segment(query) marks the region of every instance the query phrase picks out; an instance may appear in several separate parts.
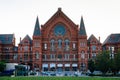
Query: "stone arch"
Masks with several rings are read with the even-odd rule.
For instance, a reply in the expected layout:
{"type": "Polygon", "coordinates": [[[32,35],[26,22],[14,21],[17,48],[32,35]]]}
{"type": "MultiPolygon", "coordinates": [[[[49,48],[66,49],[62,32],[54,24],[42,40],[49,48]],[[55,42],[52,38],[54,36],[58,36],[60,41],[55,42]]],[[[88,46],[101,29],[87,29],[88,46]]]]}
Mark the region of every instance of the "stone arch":
{"type": "Polygon", "coordinates": [[[65,35],[63,36],[71,36],[71,32],[69,27],[64,23],[63,22],[59,22],[57,23],[53,25],[51,25],[53,26],[49,28],[51,28],[48,33],[48,36],[55,36],[54,33],[54,29],[56,26],[57,25],[63,25],[66,31],[65,35]]]}

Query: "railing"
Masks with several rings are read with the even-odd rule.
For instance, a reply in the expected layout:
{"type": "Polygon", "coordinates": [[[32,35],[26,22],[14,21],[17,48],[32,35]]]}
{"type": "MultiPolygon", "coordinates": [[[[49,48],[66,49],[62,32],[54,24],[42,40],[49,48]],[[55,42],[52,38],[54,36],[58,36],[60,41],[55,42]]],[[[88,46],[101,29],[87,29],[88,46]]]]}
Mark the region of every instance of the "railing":
{"type": "Polygon", "coordinates": [[[78,59],[42,59],[42,61],[78,61],[78,59]]]}

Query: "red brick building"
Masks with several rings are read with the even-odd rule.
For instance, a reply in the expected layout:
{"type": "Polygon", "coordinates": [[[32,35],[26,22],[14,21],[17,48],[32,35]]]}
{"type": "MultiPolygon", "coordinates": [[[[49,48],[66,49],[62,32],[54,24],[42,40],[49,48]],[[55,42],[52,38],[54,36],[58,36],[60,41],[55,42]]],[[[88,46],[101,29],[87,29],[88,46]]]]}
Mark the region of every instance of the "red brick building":
{"type": "Polygon", "coordinates": [[[109,50],[110,52],[111,59],[112,58],[114,58],[114,56],[120,48],[120,34],[110,34],[106,39],[103,44],[103,50],[109,50]]]}
{"type": "Polygon", "coordinates": [[[98,54],[102,51],[102,43],[100,43],[100,38],[99,36],[99,40],[92,34],[88,39],[88,44],[87,42],[88,46],[88,52],[89,58],[95,58],[97,55],[98,54]]]}
{"type": "Polygon", "coordinates": [[[81,17],[80,30],[78,25],[77,25],[62,12],[61,8],[60,7],[57,12],[43,25],[42,24],[40,29],[39,27],[39,23],[38,18],[37,18],[35,27],[33,37],[33,54],[35,54],[33,57],[33,67],[43,71],[68,71],[87,70],[88,53],[87,52],[87,36],[84,24],[83,17],[81,17]]]}
{"type": "Polygon", "coordinates": [[[28,65],[32,66],[32,57],[33,59],[32,55],[33,57],[32,50],[32,40],[27,34],[22,41],[20,38],[20,43],[18,45],[18,56],[17,60],[18,58],[18,63],[21,64],[28,65]]]}
{"type": "Polygon", "coordinates": [[[15,45],[15,38],[14,34],[0,34],[0,60],[2,60],[8,62],[14,62],[14,56],[17,52],[17,47],[15,45]]]}
{"type": "MultiPolygon", "coordinates": [[[[88,59],[96,56],[102,48],[101,47],[102,43],[101,45],[100,40],[98,40],[92,35],[87,41],[87,36],[85,27],[83,17],[81,17],[80,26],[76,25],[72,20],[65,15],[61,9],[62,8],[58,8],[58,10],[45,24],[40,26],[38,17],[37,17],[33,34],[32,39],[27,35],[23,39],[22,41],[20,38],[20,44],[19,42],[18,47],[19,48],[15,47],[15,40],[14,36],[11,40],[12,41],[11,44],[13,48],[13,51],[11,55],[12,57],[9,59],[13,60],[8,62],[17,62],[15,63],[30,65],[31,69],[42,71],[78,71],[76,70],[82,71],[86,71],[88,67],[87,65],[88,61],[88,59]]],[[[0,44],[0,51],[1,55],[5,54],[5,52],[3,52],[3,50],[2,41],[0,44]]],[[[8,46],[5,41],[5,43],[4,45],[8,46]]],[[[0,60],[3,60],[1,57],[0,60]]],[[[0,38],[2,39],[1,36],[0,38]]]]}

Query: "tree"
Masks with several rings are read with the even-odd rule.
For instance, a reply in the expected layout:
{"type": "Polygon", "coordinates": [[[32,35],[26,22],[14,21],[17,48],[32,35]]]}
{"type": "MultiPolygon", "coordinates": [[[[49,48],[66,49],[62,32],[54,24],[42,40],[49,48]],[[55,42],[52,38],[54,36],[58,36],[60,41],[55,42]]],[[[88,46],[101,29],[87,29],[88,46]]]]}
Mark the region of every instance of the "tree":
{"type": "Polygon", "coordinates": [[[116,74],[119,70],[120,72],[120,51],[119,49],[115,55],[114,61],[115,60],[116,74]]]}
{"type": "Polygon", "coordinates": [[[109,63],[110,71],[113,71],[111,72],[115,74],[113,75],[116,75],[117,69],[116,63],[114,58],[112,59],[110,59],[109,63]]]}
{"type": "Polygon", "coordinates": [[[90,59],[88,62],[88,69],[89,69],[91,73],[93,73],[95,69],[95,63],[93,59],[90,59]]]}
{"type": "Polygon", "coordinates": [[[0,72],[4,71],[4,70],[6,66],[5,62],[4,61],[0,61],[0,72]]]}
{"type": "Polygon", "coordinates": [[[104,76],[109,69],[109,60],[110,60],[109,56],[109,52],[107,51],[103,51],[103,52],[97,55],[96,59],[95,63],[96,61],[96,66],[98,70],[100,70],[103,74],[104,76]]]}

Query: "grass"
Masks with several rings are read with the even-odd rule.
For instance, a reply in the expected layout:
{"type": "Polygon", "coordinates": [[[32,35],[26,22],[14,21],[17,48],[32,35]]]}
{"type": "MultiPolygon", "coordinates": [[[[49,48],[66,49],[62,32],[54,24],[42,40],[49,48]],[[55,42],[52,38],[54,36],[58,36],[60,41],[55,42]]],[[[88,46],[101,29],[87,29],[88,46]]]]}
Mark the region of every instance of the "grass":
{"type": "Polygon", "coordinates": [[[0,77],[0,80],[120,80],[120,78],[116,78],[110,77],[112,78],[102,77],[0,77]]]}

